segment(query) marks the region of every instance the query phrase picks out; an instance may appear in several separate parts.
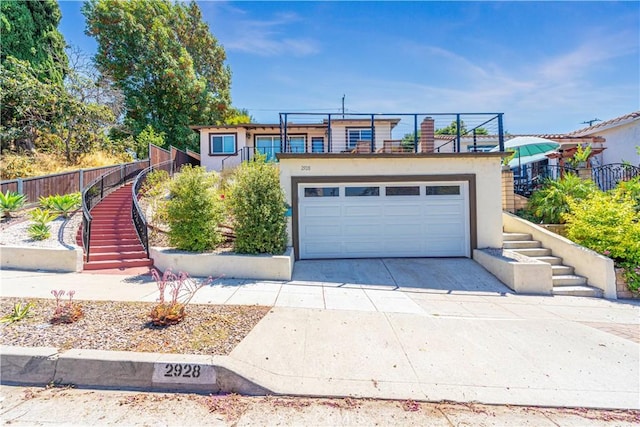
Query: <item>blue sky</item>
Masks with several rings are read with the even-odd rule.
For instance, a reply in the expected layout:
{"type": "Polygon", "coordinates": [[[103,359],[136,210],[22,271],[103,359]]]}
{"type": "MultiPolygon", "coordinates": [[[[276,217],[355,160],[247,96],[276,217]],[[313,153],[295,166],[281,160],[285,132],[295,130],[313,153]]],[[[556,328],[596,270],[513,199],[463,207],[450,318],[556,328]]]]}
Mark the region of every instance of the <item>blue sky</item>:
{"type": "MultiPolygon", "coordinates": [[[[345,111],[371,113],[504,112],[505,130],[511,133],[563,133],[586,127],[582,122],[596,118],[606,120],[640,109],[640,3],[633,2],[240,2],[200,1],[203,16],[226,51],[232,72],[232,98],[234,106],[248,109],[257,122],[277,123],[279,112],[307,111],[338,112],[345,94],[345,111]]],[[[84,35],[84,18],[80,12],[81,2],[59,1],[63,16],[60,27],[67,43],[94,54],[96,42],[84,35]]]]}

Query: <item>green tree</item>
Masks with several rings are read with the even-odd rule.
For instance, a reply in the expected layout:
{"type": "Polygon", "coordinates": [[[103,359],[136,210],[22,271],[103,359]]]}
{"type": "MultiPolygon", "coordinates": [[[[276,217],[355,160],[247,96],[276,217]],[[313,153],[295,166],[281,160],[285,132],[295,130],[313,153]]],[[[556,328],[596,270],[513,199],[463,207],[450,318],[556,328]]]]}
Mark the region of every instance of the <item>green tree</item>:
{"type": "Polygon", "coordinates": [[[61,85],[67,70],[67,57],[65,51],[66,44],[63,37],[57,28],[61,15],[58,4],[55,0],[42,0],[36,1],[18,0],[0,1],[0,32],[2,36],[2,49],[0,55],[2,65],[10,57],[29,62],[33,68],[37,77],[41,81],[61,85]]]}
{"type": "MultiPolygon", "coordinates": [[[[468,129],[465,123],[461,119],[460,124],[460,134],[463,135],[468,135],[466,134],[472,135],[475,128],[476,135],[487,135],[488,131],[484,128],[480,127],[468,129]]],[[[443,128],[437,129],[435,132],[436,135],[457,135],[457,121],[452,121],[450,125],[443,128]]]]}
{"type": "MultiPolygon", "coordinates": [[[[63,153],[69,162],[74,161],[79,155],[100,148],[106,144],[106,137],[102,130],[115,120],[108,107],[92,102],[84,102],[63,86],[40,81],[35,70],[28,62],[9,57],[0,67],[0,88],[2,96],[0,109],[2,142],[2,151],[15,151],[63,153]]],[[[68,78],[72,78],[73,73],[69,73],[68,78]]]]}
{"type": "Polygon", "coordinates": [[[86,33],[96,38],[98,45],[96,63],[100,71],[110,76],[125,95],[125,122],[136,136],[150,124],[156,131],[166,134],[166,143],[181,148],[198,149],[197,137],[188,126],[194,124],[223,123],[229,114],[230,100],[230,69],[225,65],[226,55],[202,18],[199,8],[195,2],[187,4],[165,0],[133,0],[125,2],[117,0],[89,0],[82,8],[87,20],[86,33]]]}

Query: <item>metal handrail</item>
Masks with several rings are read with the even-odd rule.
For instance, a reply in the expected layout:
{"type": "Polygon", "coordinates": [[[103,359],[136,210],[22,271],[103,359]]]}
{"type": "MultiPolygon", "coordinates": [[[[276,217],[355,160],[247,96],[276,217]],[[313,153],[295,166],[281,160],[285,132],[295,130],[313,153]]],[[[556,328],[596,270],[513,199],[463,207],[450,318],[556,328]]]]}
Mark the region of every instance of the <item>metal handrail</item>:
{"type": "Polygon", "coordinates": [[[82,211],[83,215],[82,230],[82,242],[85,253],[86,261],[89,262],[91,233],[91,225],[93,218],[90,212],[95,205],[96,205],[115,189],[134,179],[138,172],[141,166],[149,164],[149,159],[142,161],[121,165],[115,169],[99,177],[93,181],[86,187],[82,190],[82,211]]]}
{"type": "Polygon", "coordinates": [[[174,170],[174,163],[172,159],[158,164],[150,166],[138,173],[132,186],[132,219],[139,239],[146,252],[148,259],[149,257],[148,225],[146,218],[139,203],[139,193],[146,178],[149,173],[154,170],[166,170],[170,176],[173,176],[174,170]]]}

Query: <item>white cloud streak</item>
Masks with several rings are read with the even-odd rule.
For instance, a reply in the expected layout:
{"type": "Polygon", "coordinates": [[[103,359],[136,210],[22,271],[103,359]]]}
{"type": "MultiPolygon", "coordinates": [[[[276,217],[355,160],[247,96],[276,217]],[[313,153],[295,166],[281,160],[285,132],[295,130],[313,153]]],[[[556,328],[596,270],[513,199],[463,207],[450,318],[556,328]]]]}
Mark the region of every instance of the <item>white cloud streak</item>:
{"type": "Polygon", "coordinates": [[[295,14],[286,12],[277,14],[271,19],[260,20],[241,18],[237,19],[233,28],[233,32],[227,38],[224,44],[227,50],[247,53],[267,57],[286,55],[296,57],[301,57],[315,54],[320,51],[319,43],[309,38],[293,38],[284,36],[285,32],[282,28],[292,26],[301,19],[295,14]]]}

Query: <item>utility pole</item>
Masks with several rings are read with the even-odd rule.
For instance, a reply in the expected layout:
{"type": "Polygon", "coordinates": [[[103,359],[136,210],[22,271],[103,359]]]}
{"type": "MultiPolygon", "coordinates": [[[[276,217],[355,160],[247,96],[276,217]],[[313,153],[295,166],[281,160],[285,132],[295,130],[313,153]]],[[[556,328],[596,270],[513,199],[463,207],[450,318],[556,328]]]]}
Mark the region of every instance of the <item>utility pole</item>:
{"type": "Polygon", "coordinates": [[[581,122],[581,124],[588,124],[590,128],[594,122],[596,122],[603,121],[597,118],[594,118],[594,119],[581,122]]]}
{"type": "Polygon", "coordinates": [[[342,102],[342,117],[344,120],[345,116],[345,96],[343,93],[342,102]]]}

